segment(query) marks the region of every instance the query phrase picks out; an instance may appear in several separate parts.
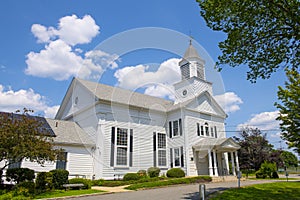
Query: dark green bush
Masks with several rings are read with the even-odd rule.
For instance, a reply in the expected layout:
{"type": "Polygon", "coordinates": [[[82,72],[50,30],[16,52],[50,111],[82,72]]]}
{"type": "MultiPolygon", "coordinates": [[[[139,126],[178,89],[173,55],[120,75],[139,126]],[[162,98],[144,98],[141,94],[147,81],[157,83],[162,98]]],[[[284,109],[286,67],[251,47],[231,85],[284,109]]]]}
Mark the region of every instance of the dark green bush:
{"type": "Polygon", "coordinates": [[[27,197],[32,195],[35,194],[35,183],[30,181],[26,181],[22,182],[17,185],[14,190],[19,194],[17,195],[22,195],[27,197]]]}
{"type": "Polygon", "coordinates": [[[37,177],[35,183],[36,181],[36,189],[39,191],[46,191],[48,189],[52,189],[52,173],[50,172],[41,172],[37,174],[37,177]]]}
{"type": "Polygon", "coordinates": [[[160,169],[156,167],[152,167],[148,168],[147,172],[149,177],[151,178],[156,177],[158,177],[160,172],[160,169]]]}
{"type": "Polygon", "coordinates": [[[276,171],[272,173],[272,178],[277,179],[279,178],[278,173],[276,171]]]}
{"type": "Polygon", "coordinates": [[[6,174],[6,180],[9,181],[13,181],[18,184],[25,181],[33,181],[34,177],[35,178],[34,172],[35,171],[28,168],[14,168],[10,169],[7,169],[6,174]]]}
{"type": "Polygon", "coordinates": [[[264,179],[268,176],[260,170],[258,170],[255,174],[257,179],[258,178],[262,178],[264,179]]]}
{"type": "Polygon", "coordinates": [[[92,181],[88,179],[80,178],[72,178],[74,179],[70,179],[69,182],[71,184],[75,184],[80,183],[84,184],[83,190],[84,189],[91,189],[92,183],[92,181]]]}
{"type": "Polygon", "coordinates": [[[139,180],[141,177],[140,178],[139,174],[135,173],[128,173],[124,175],[123,180],[126,181],[135,180],[139,180]]]}
{"type": "Polygon", "coordinates": [[[55,169],[57,170],[53,170],[49,171],[52,173],[52,183],[54,188],[57,189],[62,189],[62,185],[68,183],[68,178],[69,172],[67,170],[59,169],[55,169]]]}
{"type": "Polygon", "coordinates": [[[100,179],[96,180],[92,180],[92,186],[98,186],[102,185],[102,184],[104,181],[104,179],[100,179]]]}
{"type": "Polygon", "coordinates": [[[172,178],[180,178],[185,177],[185,175],[184,171],[180,168],[171,168],[173,169],[169,169],[167,172],[167,177],[172,178]]]}

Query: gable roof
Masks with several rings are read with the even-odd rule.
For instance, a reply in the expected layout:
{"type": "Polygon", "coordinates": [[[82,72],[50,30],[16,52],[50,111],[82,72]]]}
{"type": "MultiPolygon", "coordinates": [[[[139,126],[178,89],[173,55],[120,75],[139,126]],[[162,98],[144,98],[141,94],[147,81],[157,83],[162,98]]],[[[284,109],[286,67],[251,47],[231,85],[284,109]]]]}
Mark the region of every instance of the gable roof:
{"type": "MultiPolygon", "coordinates": [[[[215,107],[216,105],[216,107],[220,113],[220,116],[226,119],[227,115],[223,109],[216,101],[213,97],[208,91],[204,91],[197,96],[181,103],[175,104],[169,111],[175,110],[181,107],[184,107],[188,109],[187,107],[193,103],[193,102],[197,101],[197,98],[202,97],[200,96],[206,95],[212,102],[215,107]]],[[[211,113],[207,113],[204,111],[196,111],[206,114],[213,114],[211,113]]],[[[193,111],[195,111],[194,109],[193,111]]]]}
{"type": "Polygon", "coordinates": [[[199,150],[214,149],[212,148],[222,151],[232,151],[237,150],[241,148],[239,144],[235,142],[232,138],[201,138],[201,140],[195,144],[193,146],[194,149],[199,150]]]}
{"type": "Polygon", "coordinates": [[[219,105],[211,95],[206,91],[205,91],[194,98],[181,103],[174,104],[174,102],[169,100],[165,100],[165,99],[144,94],[132,91],[95,82],[85,80],[77,78],[73,78],[71,83],[64,98],[58,111],[55,118],[60,119],[62,118],[63,110],[67,103],[68,99],[70,99],[72,94],[73,89],[76,84],[80,84],[85,88],[93,95],[95,96],[95,102],[100,100],[109,102],[113,103],[117,103],[125,105],[163,112],[168,112],[177,110],[183,108],[187,106],[196,100],[196,98],[202,95],[208,95],[210,99],[212,99],[213,104],[220,110],[222,117],[226,118],[227,116],[223,109],[219,105]]]}
{"type": "Polygon", "coordinates": [[[58,120],[50,119],[45,119],[53,131],[55,135],[53,139],[55,144],[63,145],[66,144],[70,145],[91,146],[95,144],[95,143],[87,133],[85,133],[83,129],[79,127],[80,126],[76,123],[71,121],[58,120]]]}

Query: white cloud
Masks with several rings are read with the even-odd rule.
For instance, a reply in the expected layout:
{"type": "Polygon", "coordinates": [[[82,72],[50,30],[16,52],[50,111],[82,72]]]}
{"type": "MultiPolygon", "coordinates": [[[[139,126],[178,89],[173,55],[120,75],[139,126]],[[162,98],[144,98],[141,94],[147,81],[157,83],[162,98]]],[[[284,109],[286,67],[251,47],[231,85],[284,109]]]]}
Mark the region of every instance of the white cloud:
{"type": "Polygon", "coordinates": [[[168,60],[161,63],[157,71],[150,71],[150,66],[146,65],[142,65],[132,66],[125,67],[116,71],[114,75],[118,81],[117,85],[120,87],[133,90],[139,88],[145,88],[145,93],[151,95],[159,97],[166,97],[173,98],[174,91],[173,84],[179,81],[181,77],[180,74],[180,69],[177,63],[181,60],[176,58],[172,58],[168,60]]]}
{"type": "Polygon", "coordinates": [[[54,118],[60,106],[59,105],[55,105],[57,106],[47,107],[44,111],[46,119],[47,118],[54,118]]]}
{"type": "Polygon", "coordinates": [[[62,40],[71,45],[82,44],[89,43],[99,32],[99,27],[95,22],[93,18],[89,15],[85,15],[82,19],[80,19],[75,15],[71,15],[73,16],[67,16],[60,19],[59,22],[58,35],[62,40]]]}
{"type": "Polygon", "coordinates": [[[240,129],[244,127],[251,127],[258,128],[262,130],[277,130],[279,127],[279,121],[276,120],[277,117],[279,113],[278,111],[272,111],[270,112],[263,112],[258,114],[254,114],[249,120],[242,124],[240,124],[238,125],[238,129],[240,129]]]}
{"type": "Polygon", "coordinates": [[[99,27],[91,16],[87,15],[80,19],[75,15],[63,17],[59,21],[58,28],[48,27],[38,24],[32,25],[31,31],[37,39],[37,42],[41,43],[45,43],[45,48],[38,52],[30,52],[27,56],[26,62],[27,66],[25,70],[25,74],[41,77],[49,77],[58,80],[66,80],[73,76],[88,79],[98,79],[105,68],[115,68],[119,66],[116,62],[118,55],[112,55],[98,50],[90,51],[85,53],[79,48],[74,47],[75,45],[89,43],[99,32],[99,27]]]}
{"type": "Polygon", "coordinates": [[[226,93],[219,95],[217,95],[214,97],[216,100],[221,106],[225,111],[227,113],[232,113],[237,111],[240,110],[240,106],[239,105],[243,103],[242,99],[236,94],[233,92],[226,92],[226,93]]]}
{"type": "Polygon", "coordinates": [[[31,31],[38,40],[39,43],[46,43],[50,42],[50,39],[56,36],[56,30],[52,27],[50,27],[48,28],[42,25],[38,24],[33,24],[31,28],[31,31]]]}
{"type": "Polygon", "coordinates": [[[17,110],[23,109],[24,107],[35,111],[35,113],[40,112],[41,112],[47,115],[47,117],[54,117],[54,112],[57,106],[50,107],[47,105],[46,98],[43,96],[37,93],[32,89],[30,88],[27,90],[21,89],[17,91],[12,90],[11,88],[5,89],[3,85],[0,85],[0,110],[6,112],[14,112],[17,110]]]}

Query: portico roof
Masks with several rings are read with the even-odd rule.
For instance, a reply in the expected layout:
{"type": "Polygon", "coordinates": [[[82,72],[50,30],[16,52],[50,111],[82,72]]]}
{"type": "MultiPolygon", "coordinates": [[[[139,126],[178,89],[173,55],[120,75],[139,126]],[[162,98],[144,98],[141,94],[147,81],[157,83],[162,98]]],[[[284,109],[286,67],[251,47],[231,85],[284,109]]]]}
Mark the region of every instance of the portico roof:
{"type": "Polygon", "coordinates": [[[193,145],[193,149],[197,151],[202,151],[210,149],[212,150],[216,150],[220,152],[228,152],[235,151],[241,148],[239,144],[238,144],[231,138],[202,138],[200,141],[193,145]]]}

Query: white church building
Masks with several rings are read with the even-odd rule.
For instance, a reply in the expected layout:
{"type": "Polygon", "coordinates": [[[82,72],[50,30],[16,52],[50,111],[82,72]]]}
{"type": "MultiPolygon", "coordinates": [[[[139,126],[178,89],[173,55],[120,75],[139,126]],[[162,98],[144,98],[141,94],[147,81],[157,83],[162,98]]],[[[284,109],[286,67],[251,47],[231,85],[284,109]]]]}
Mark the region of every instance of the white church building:
{"type": "Polygon", "coordinates": [[[184,170],[187,176],[207,175],[216,176],[236,175],[239,170],[237,151],[240,147],[232,138],[226,138],[224,122],[227,115],[214,99],[212,89],[212,83],[206,80],[205,71],[205,63],[191,43],[179,63],[182,77],[180,82],[174,84],[176,101],[172,101],[94,82],[74,78],[71,83],[62,102],[55,119],[46,119],[56,136],[54,140],[55,144],[65,150],[66,161],[60,161],[49,163],[42,167],[34,163],[24,161],[20,166],[32,168],[38,171],[46,171],[57,168],[67,169],[71,175],[78,175],[97,179],[101,178],[112,179],[120,177],[129,172],[136,172],[140,170],[145,170],[153,166],[160,168],[162,173],[166,173],[169,168],[180,168],[184,170]]]}

